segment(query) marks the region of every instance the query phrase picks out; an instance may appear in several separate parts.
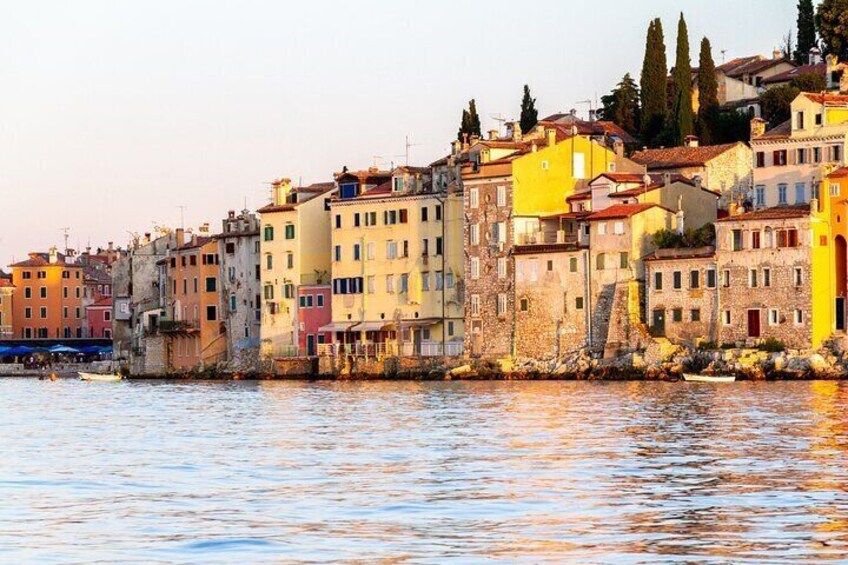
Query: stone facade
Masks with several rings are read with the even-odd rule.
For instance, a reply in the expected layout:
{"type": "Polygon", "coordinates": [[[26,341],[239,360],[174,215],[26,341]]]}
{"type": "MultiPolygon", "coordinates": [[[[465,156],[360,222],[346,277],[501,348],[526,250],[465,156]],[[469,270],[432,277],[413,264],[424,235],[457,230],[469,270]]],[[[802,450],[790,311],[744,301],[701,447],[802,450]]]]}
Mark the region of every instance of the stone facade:
{"type": "Polygon", "coordinates": [[[671,342],[692,344],[703,340],[715,342],[718,337],[716,304],[718,289],[714,248],[708,247],[691,249],[666,249],[658,250],[646,260],[647,275],[646,280],[646,321],[654,335],[668,338],[671,342]]]}
{"type": "Polygon", "coordinates": [[[536,246],[516,246],[514,251],[515,267],[515,289],[516,301],[515,324],[516,356],[522,358],[548,359],[557,358],[586,346],[587,342],[586,267],[588,253],[586,249],[567,244],[552,244],[536,246]]]}

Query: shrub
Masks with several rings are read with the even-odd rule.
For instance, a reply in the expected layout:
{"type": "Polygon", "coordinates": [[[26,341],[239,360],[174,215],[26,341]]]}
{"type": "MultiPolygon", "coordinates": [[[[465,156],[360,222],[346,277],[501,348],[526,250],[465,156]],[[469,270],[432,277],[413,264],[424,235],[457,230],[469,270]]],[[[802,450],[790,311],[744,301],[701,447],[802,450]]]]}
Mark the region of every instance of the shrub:
{"type": "Polygon", "coordinates": [[[761,351],[768,352],[772,353],[784,351],[786,348],[784,343],[774,337],[770,337],[763,342],[757,347],[761,351]]]}

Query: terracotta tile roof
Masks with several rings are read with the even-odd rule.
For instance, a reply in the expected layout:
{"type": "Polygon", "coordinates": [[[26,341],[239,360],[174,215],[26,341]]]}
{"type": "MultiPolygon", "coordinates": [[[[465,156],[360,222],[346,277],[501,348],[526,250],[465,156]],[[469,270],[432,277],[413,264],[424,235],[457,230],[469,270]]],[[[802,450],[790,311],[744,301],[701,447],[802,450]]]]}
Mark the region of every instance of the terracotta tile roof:
{"type": "Polygon", "coordinates": [[[529,245],[515,245],[512,251],[514,255],[539,254],[558,253],[562,252],[575,251],[586,248],[575,243],[549,243],[551,244],[529,245]]]}
{"type": "Polygon", "coordinates": [[[592,196],[590,191],[583,192],[578,192],[573,194],[566,197],[566,202],[579,201],[587,200],[591,200],[592,196]]]}
{"type": "Polygon", "coordinates": [[[767,78],[763,79],[763,84],[775,84],[788,82],[800,75],[811,74],[825,76],[827,72],[827,62],[823,62],[812,65],[804,65],[767,78]]]}
{"type": "Polygon", "coordinates": [[[636,152],[631,155],[631,160],[646,166],[649,170],[699,166],[704,166],[709,161],[732,149],[736,148],[738,143],[692,147],[675,147],[659,149],[648,149],[636,152]]]}
{"type": "Polygon", "coordinates": [[[61,253],[57,254],[58,259],[56,263],[51,264],[49,261],[49,253],[34,252],[29,254],[29,259],[10,265],[12,267],[51,267],[60,266],[68,268],[81,268],[81,266],[76,264],[70,264],[66,262],[66,256],[61,253]]]}
{"type": "Polygon", "coordinates": [[[209,236],[198,236],[194,242],[189,241],[177,249],[177,251],[188,250],[199,248],[203,246],[209,242],[214,240],[216,238],[209,236]]]}
{"type": "Polygon", "coordinates": [[[111,307],[112,303],[112,297],[104,297],[87,306],[90,308],[94,308],[111,307]]]}
{"type": "Polygon", "coordinates": [[[582,219],[588,217],[593,212],[589,211],[583,211],[581,212],[571,212],[563,213],[547,216],[542,217],[543,220],[573,219],[582,219]]]}
{"type": "Polygon", "coordinates": [[[746,62],[735,67],[728,71],[724,71],[726,75],[733,78],[737,78],[747,74],[748,75],[755,74],[774,66],[790,62],[783,58],[776,59],[760,57],[759,60],[754,60],[746,62]]]}
{"type": "Polygon", "coordinates": [[[754,55],[752,56],[735,58],[722,64],[717,66],[716,70],[720,71],[726,74],[731,73],[735,70],[756,61],[764,59],[763,55],[754,55]]]}
{"type": "Polygon", "coordinates": [[[810,100],[817,103],[827,105],[838,105],[840,106],[848,104],[848,94],[824,93],[818,93],[802,92],[801,94],[810,100]]]}
{"type": "Polygon", "coordinates": [[[791,123],[791,118],[774,127],[765,132],[762,136],[754,138],[751,141],[786,139],[791,135],[792,128],[791,123]]]}
{"type": "Polygon", "coordinates": [[[586,218],[591,221],[600,220],[628,218],[653,208],[658,208],[673,214],[671,210],[662,206],[652,203],[636,203],[634,204],[619,204],[611,206],[603,210],[591,214],[586,218]]]}
{"type": "Polygon", "coordinates": [[[328,182],[314,183],[310,185],[302,187],[298,187],[294,189],[295,192],[302,193],[322,193],[326,192],[335,188],[335,182],[328,182]]]}
{"type": "Polygon", "coordinates": [[[715,248],[711,246],[691,248],[672,248],[658,249],[644,258],[647,261],[692,259],[699,258],[712,258],[715,254],[715,248]]]}
{"type": "Polygon", "coordinates": [[[9,287],[11,288],[14,287],[11,280],[6,278],[0,278],[0,288],[9,287]]]}
{"type": "Polygon", "coordinates": [[[269,204],[265,206],[257,209],[257,213],[263,214],[264,213],[270,213],[288,211],[294,210],[296,208],[296,204],[283,204],[279,205],[273,204],[269,204]]]}
{"type": "Polygon", "coordinates": [[[718,219],[715,221],[722,222],[757,220],[774,220],[800,218],[809,216],[810,212],[810,208],[809,204],[801,204],[797,205],[781,206],[756,210],[736,215],[718,219]]]}
{"type": "Polygon", "coordinates": [[[848,178],[848,167],[842,167],[831,172],[827,177],[832,179],[837,178],[848,178]]]}

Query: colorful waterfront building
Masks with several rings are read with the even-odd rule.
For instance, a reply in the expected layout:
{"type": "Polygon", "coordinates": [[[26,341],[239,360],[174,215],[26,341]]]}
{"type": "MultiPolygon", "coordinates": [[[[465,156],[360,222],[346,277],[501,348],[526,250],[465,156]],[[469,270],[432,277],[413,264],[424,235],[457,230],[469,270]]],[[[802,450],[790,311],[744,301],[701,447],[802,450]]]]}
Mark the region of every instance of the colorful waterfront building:
{"type": "Polygon", "coordinates": [[[336,192],[336,183],[319,183],[301,187],[293,187],[289,179],[281,179],[273,182],[273,202],[257,210],[261,214],[260,229],[260,274],[262,290],[261,301],[260,353],[267,358],[299,355],[299,328],[297,310],[298,286],[328,284],[330,279],[330,245],[331,237],[329,201],[336,192]]]}
{"type": "Polygon", "coordinates": [[[375,351],[411,355],[460,355],[463,350],[463,320],[461,282],[463,277],[462,212],[461,194],[447,191],[447,182],[440,176],[434,187],[431,168],[404,166],[391,171],[347,171],[336,176],[339,192],[330,202],[332,229],[332,322],[322,329],[332,335],[334,343],[369,345],[375,351]]]}
{"type": "Polygon", "coordinates": [[[835,331],[844,333],[848,327],[848,305],[845,300],[848,296],[848,244],[848,203],[848,167],[842,167],[831,171],[827,175],[821,193],[823,199],[829,199],[830,219],[832,241],[834,281],[835,331]]]}
{"type": "Polygon", "coordinates": [[[315,356],[319,354],[322,345],[331,343],[333,337],[331,332],[326,332],[321,329],[332,323],[332,287],[328,285],[301,285],[298,289],[298,323],[299,349],[308,356],[315,356]]]}
{"type": "Polygon", "coordinates": [[[112,339],[112,300],[111,296],[104,296],[99,299],[85,306],[86,315],[85,319],[87,324],[84,332],[87,337],[93,338],[112,339]]]}
{"type": "Polygon", "coordinates": [[[0,339],[8,339],[14,336],[13,315],[13,302],[14,288],[11,275],[7,275],[0,270],[0,339]]]}
{"type": "Polygon", "coordinates": [[[55,247],[46,253],[30,253],[28,259],[11,265],[13,291],[13,337],[17,339],[66,339],[83,337],[82,287],[82,267],[74,261],[74,258],[58,252],[55,247]]]}
{"type": "Polygon", "coordinates": [[[167,319],[160,321],[158,330],[166,337],[167,370],[176,372],[199,370],[226,360],[227,351],[226,328],[220,316],[219,269],[220,259],[217,239],[204,235],[194,235],[187,241],[183,241],[182,229],[177,231],[177,246],[165,261],[167,265],[167,288],[166,307],[167,319]]]}
{"type": "Polygon", "coordinates": [[[784,205],[803,204],[818,196],[816,191],[830,169],[845,165],[845,154],[848,147],[848,94],[818,93],[805,93],[798,95],[792,103],[790,119],[766,131],[764,120],[754,118],[751,124],[751,146],[753,154],[753,187],[747,198],[756,209],[784,205]]]}

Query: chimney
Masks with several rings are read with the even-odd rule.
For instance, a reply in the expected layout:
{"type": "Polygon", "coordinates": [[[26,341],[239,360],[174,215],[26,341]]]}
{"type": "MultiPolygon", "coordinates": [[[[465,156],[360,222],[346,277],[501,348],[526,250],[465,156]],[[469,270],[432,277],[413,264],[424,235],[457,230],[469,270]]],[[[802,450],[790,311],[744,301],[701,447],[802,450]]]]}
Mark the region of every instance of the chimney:
{"type": "Polygon", "coordinates": [[[535,129],[535,135],[539,137],[540,138],[544,137],[545,131],[545,127],[542,125],[537,125],[535,129]]]}
{"type": "Polygon", "coordinates": [[[107,244],[107,251],[112,252],[114,249],[114,245],[112,241],[109,241],[107,244]]]}
{"type": "Polygon", "coordinates": [[[473,145],[479,142],[480,141],[480,137],[479,135],[473,134],[470,138],[470,144],[473,145]]]}
{"type": "Polygon", "coordinates": [[[287,178],[282,178],[273,182],[274,194],[274,205],[280,205],[285,204],[288,195],[291,191],[291,180],[287,178]]]}
{"type": "Polygon", "coordinates": [[[48,259],[50,264],[54,264],[58,263],[58,253],[57,248],[54,246],[49,249],[49,259],[48,259]]]}
{"type": "Polygon", "coordinates": [[[498,135],[499,133],[497,129],[491,129],[489,130],[488,131],[488,139],[491,140],[496,140],[498,139],[498,135]]]}
{"type": "Polygon", "coordinates": [[[547,144],[550,148],[556,144],[556,130],[553,128],[551,128],[546,131],[547,137],[547,144]]]}
{"type": "Polygon", "coordinates": [[[664,173],[663,178],[664,186],[668,187],[671,183],[672,176],[671,173],[664,173]]]}
{"type": "Polygon", "coordinates": [[[175,232],[176,238],[176,247],[179,248],[183,246],[184,245],[185,237],[185,232],[183,228],[177,228],[175,232]]]}
{"type": "Polygon", "coordinates": [[[625,150],[624,142],[620,139],[616,138],[613,143],[613,148],[615,155],[619,158],[624,158],[624,148],[625,150]]]}
{"type": "Polygon", "coordinates": [[[773,59],[776,60],[781,59],[783,56],[782,50],[775,48],[773,52],[773,59]]]}
{"type": "Polygon", "coordinates": [[[519,122],[512,122],[512,139],[517,142],[522,139],[522,132],[521,127],[519,122]]]}
{"type": "Polygon", "coordinates": [[[454,140],[452,143],[452,155],[457,155],[461,152],[462,148],[462,142],[459,140],[454,140]]]}
{"type": "Polygon", "coordinates": [[[765,134],[766,128],[766,122],[761,118],[755,118],[757,117],[751,119],[750,126],[750,140],[756,139],[760,137],[765,134]]]}
{"type": "Polygon", "coordinates": [[[699,147],[699,140],[698,136],[692,135],[687,135],[684,140],[684,146],[690,148],[694,148],[699,147]]]}
{"type": "Polygon", "coordinates": [[[815,65],[821,62],[821,51],[815,46],[810,49],[809,54],[809,58],[808,60],[810,65],[815,65]]]}
{"type": "Polygon", "coordinates": [[[694,184],[695,182],[695,187],[700,190],[702,187],[702,180],[700,176],[696,174],[693,178],[694,184]]]}

